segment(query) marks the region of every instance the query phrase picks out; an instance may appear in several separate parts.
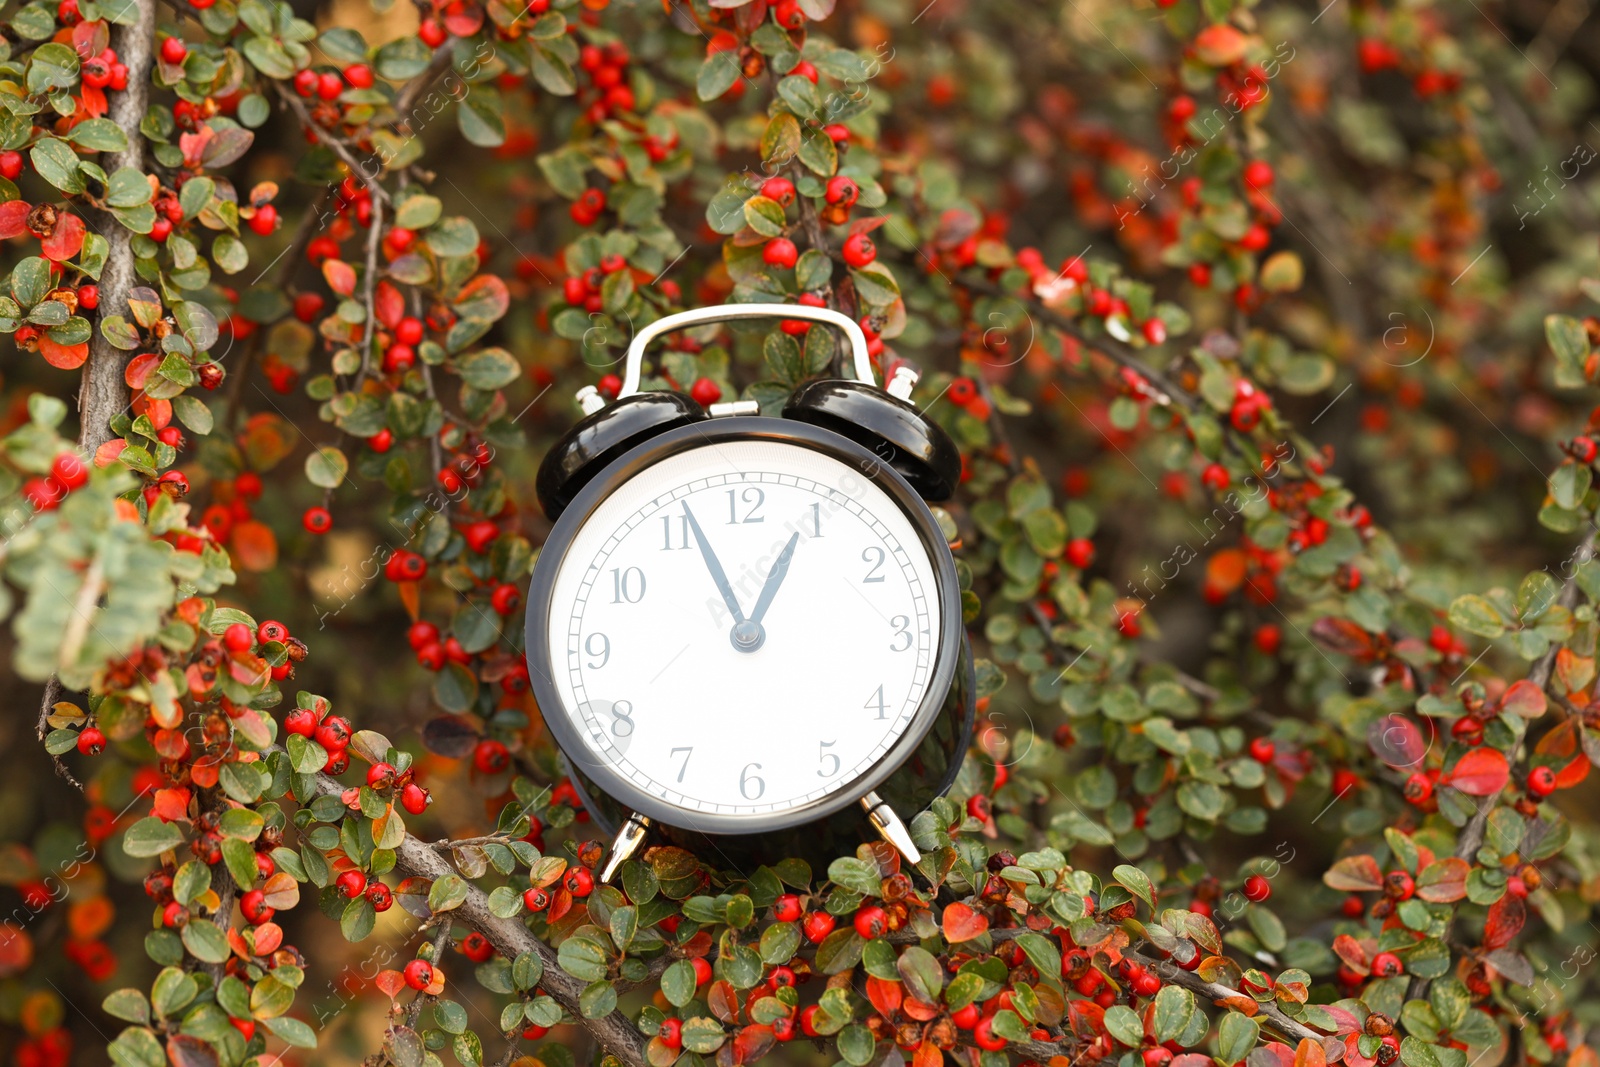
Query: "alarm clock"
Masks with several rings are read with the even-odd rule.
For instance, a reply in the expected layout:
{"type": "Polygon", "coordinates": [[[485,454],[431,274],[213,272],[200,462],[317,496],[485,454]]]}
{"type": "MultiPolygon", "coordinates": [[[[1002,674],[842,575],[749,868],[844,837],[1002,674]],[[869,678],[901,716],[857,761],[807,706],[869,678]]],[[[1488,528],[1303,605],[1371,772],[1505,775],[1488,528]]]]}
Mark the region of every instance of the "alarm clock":
{"type": "Polygon", "coordinates": [[[972,667],[954,558],[926,500],[947,497],[959,479],[960,456],[948,437],[908,402],[916,377],[903,367],[886,390],[877,386],[861,327],[835,310],[791,305],[739,304],[683,312],[651,323],[630,342],[622,390],[610,406],[589,387],[578,394],[586,415],[544,458],[537,481],[541,504],[555,524],[535,563],[527,602],[526,658],[537,705],[585,806],[614,843],[602,881],[654,836],[741,869],[792,854],[825,862],[876,832],[913,864],[921,860],[903,820],[949,789],[968,747],[974,714],[972,667]],[[780,418],[761,416],[754,401],[700,406],[682,393],[638,391],[644,352],[653,339],[686,326],[757,317],[807,320],[839,328],[851,342],[855,377],[808,382],[789,399],[780,418]]]}

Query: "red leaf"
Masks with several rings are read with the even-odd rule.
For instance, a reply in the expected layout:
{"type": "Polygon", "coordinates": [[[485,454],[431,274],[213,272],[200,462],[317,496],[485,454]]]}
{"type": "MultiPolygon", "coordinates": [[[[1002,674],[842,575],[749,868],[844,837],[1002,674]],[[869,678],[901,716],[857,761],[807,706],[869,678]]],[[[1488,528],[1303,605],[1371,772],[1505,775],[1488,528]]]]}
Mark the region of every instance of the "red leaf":
{"type": "Polygon", "coordinates": [[[11,200],[0,204],[0,239],[7,239],[19,236],[26,232],[26,220],[32,206],[21,200],[11,200]]]}
{"type": "Polygon", "coordinates": [[[1326,1057],[1322,1044],[1318,1041],[1308,1038],[1302,1038],[1295,1050],[1293,1059],[1294,1067],[1325,1067],[1326,1057]]]}
{"type": "Polygon", "coordinates": [[[79,368],[88,358],[89,347],[87,342],[70,345],[62,345],[54,341],[46,334],[39,338],[39,353],[52,365],[61,369],[72,370],[79,368]]]}
{"type": "Polygon", "coordinates": [[[405,982],[403,973],[397,970],[381,970],[374,980],[374,985],[393,1001],[405,987],[405,982]]]}
{"type": "Polygon", "coordinates": [[[187,788],[163,788],[155,792],[152,813],[165,822],[171,822],[186,819],[192,792],[187,788]]]}
{"type": "Polygon", "coordinates": [[[50,236],[41,241],[41,250],[44,257],[53,261],[60,262],[68,260],[77,255],[83,246],[86,230],[84,223],[80,217],[71,211],[64,211],[58,215],[56,226],[50,236]]]}
{"type": "Polygon", "coordinates": [[[1490,907],[1484,929],[1484,948],[1491,951],[1505,946],[1521,931],[1526,921],[1526,908],[1522,898],[1508,892],[1490,907]]]}
{"type": "MultiPolygon", "coordinates": [[[[1398,714],[1389,714],[1375,720],[1367,727],[1367,739],[1369,747],[1375,756],[1393,768],[1414,768],[1420,764],[1429,749],[1429,738],[1425,738],[1416,721],[1398,714]]],[[[1433,732],[1433,724],[1428,722],[1430,739],[1433,732]]]]}
{"type": "Polygon", "coordinates": [[[1522,679],[1510,686],[1505,693],[1501,703],[1501,710],[1530,719],[1537,718],[1545,714],[1547,707],[1546,698],[1541,688],[1531,680],[1522,679]]]}
{"type": "Polygon", "coordinates": [[[217,1067],[218,1057],[210,1044],[195,1037],[178,1033],[168,1038],[167,1045],[168,1058],[173,1067],[217,1067]]]}
{"type": "Polygon", "coordinates": [[[1510,770],[1508,761],[1504,753],[1492,748],[1480,747],[1471,750],[1460,759],[1446,780],[1450,785],[1467,794],[1477,796],[1490,796],[1498,793],[1507,783],[1510,770]]]}
{"type": "Polygon", "coordinates": [[[132,390],[143,390],[150,376],[160,364],[162,360],[162,356],[156,353],[143,353],[130,361],[125,370],[125,382],[132,390]]]}
{"type": "Polygon", "coordinates": [[[876,1010],[886,1018],[893,1017],[899,1009],[904,998],[904,990],[901,982],[869,976],[866,982],[866,994],[876,1010]]]}
{"type": "Polygon", "coordinates": [[[1332,943],[1333,952],[1348,966],[1353,970],[1364,975],[1370,971],[1370,958],[1364,946],[1351,935],[1341,934],[1335,937],[1332,943]]]}
{"type": "Polygon", "coordinates": [[[1363,854],[1343,858],[1335,863],[1323,876],[1323,882],[1331,888],[1347,892],[1363,892],[1376,891],[1383,888],[1383,873],[1376,860],[1370,855],[1363,854]]]}
{"type": "Polygon", "coordinates": [[[375,294],[375,310],[378,321],[385,327],[393,330],[404,316],[405,309],[404,298],[396,288],[385,280],[378,283],[375,294]]]}
{"type": "Polygon", "coordinates": [[[272,954],[283,944],[283,932],[281,927],[274,922],[268,922],[255,926],[254,931],[254,947],[256,955],[264,956],[272,954]]]}
{"type": "Polygon", "coordinates": [[[1467,861],[1454,857],[1448,857],[1423,868],[1417,875],[1415,886],[1417,896],[1426,901],[1436,903],[1448,903],[1462,899],[1466,894],[1466,884],[1471,869],[1467,861]]]}
{"type": "Polygon", "coordinates": [[[354,291],[356,280],[355,271],[350,265],[342,261],[334,259],[329,259],[323,263],[323,272],[325,279],[332,290],[342,296],[350,296],[354,291]]]}
{"type": "Polygon", "coordinates": [[[1372,658],[1373,648],[1371,635],[1350,620],[1332,617],[1324,617],[1313,623],[1311,629],[1313,639],[1330,651],[1363,660],[1372,658]]]}
{"type": "Polygon", "coordinates": [[[953,944],[978,938],[989,929],[988,919],[964,903],[955,902],[948,905],[943,914],[943,927],[946,939],[953,944]]]}
{"type": "Polygon", "coordinates": [[[747,1064],[759,1059],[772,1049],[776,1042],[775,1036],[770,1026],[755,1024],[743,1028],[730,1044],[734,1060],[737,1064],[747,1064]]]}

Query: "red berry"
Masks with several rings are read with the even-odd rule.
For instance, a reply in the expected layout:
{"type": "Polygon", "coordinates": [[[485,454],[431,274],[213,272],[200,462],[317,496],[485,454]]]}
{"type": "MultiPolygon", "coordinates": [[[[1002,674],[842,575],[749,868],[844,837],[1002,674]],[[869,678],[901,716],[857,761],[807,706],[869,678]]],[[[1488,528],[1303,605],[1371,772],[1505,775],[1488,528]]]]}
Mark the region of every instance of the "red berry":
{"type": "Polygon", "coordinates": [[[690,960],[696,976],[696,988],[703,986],[711,980],[713,972],[711,966],[707,960],[702,957],[695,957],[690,960]]]}
{"type": "Polygon", "coordinates": [[[1273,184],[1275,177],[1273,169],[1267,162],[1260,160],[1255,160],[1247,164],[1243,172],[1244,183],[1249,188],[1259,190],[1267,189],[1273,184]]]}
{"type": "Polygon", "coordinates": [[[79,308],[93,311],[98,306],[99,296],[98,286],[91,284],[79,286],[76,294],[79,308]]]}
{"type": "Polygon", "coordinates": [[[1133,993],[1142,997],[1154,996],[1161,989],[1162,983],[1159,977],[1149,969],[1141,967],[1130,976],[1129,985],[1133,993]]]}
{"type": "Polygon", "coordinates": [[[1072,566],[1081,570],[1087,568],[1093,561],[1095,554],[1093,542],[1085,538],[1073,538],[1066,544],[1065,557],[1072,566]]]}
{"type": "Polygon", "coordinates": [[[1528,792],[1536,798],[1545,798],[1555,791],[1557,785],[1555,772],[1548,766],[1539,766],[1533,768],[1529,773],[1526,781],[1528,792]]]}
{"type": "Polygon", "coordinates": [[[1275,755],[1275,744],[1269,739],[1262,736],[1252,739],[1249,745],[1249,753],[1252,759],[1262,763],[1270,763],[1275,755]]]}
{"type": "Polygon", "coordinates": [[[572,867],[565,876],[563,884],[574,897],[586,897],[592,892],[594,885],[594,879],[591,871],[584,867],[572,867]]]}
{"type": "Polygon", "coordinates": [[[90,756],[98,755],[104,749],[107,739],[101,730],[93,726],[87,726],[79,733],[76,743],[77,750],[82,754],[90,756]]]}
{"type": "Polygon", "coordinates": [[[374,881],[369,884],[365,891],[366,898],[373,907],[375,911],[381,913],[387,911],[393,904],[393,894],[389,887],[380,881],[374,881]]]}
{"type": "Polygon", "coordinates": [[[1165,322],[1159,318],[1153,317],[1144,321],[1141,327],[1141,331],[1147,342],[1153,345],[1163,344],[1167,338],[1167,330],[1165,322]]]}
{"type": "Polygon", "coordinates": [[[781,922],[791,922],[798,921],[804,912],[799,897],[794,894],[783,894],[778,897],[774,904],[774,918],[781,922]]]}
{"type": "Polygon", "coordinates": [[[408,644],[415,650],[437,642],[439,638],[439,631],[436,625],[424,620],[420,620],[409,627],[407,633],[408,644]]]}
{"type": "Polygon", "coordinates": [[[551,896],[547,890],[539,887],[533,887],[523,892],[523,901],[528,910],[535,912],[542,911],[548,907],[551,902],[551,896]]]}
{"type": "Polygon", "coordinates": [[[973,1040],[978,1047],[986,1051],[999,1051],[1005,1048],[1007,1044],[1006,1039],[993,1033],[993,1015],[981,1018],[973,1030],[973,1040]]]}
{"type": "Polygon", "coordinates": [[[169,64],[180,64],[184,62],[188,54],[188,50],[184,42],[178,37],[169,36],[162,41],[160,51],[162,60],[169,64]]]}
{"type": "Polygon", "coordinates": [[[763,250],[763,260],[767,265],[786,270],[794,267],[798,259],[798,251],[793,241],[782,236],[768,241],[763,250]]]}
{"type": "Polygon", "coordinates": [[[403,973],[404,978],[408,986],[415,990],[421,991],[429,987],[433,979],[433,967],[428,961],[420,959],[413,959],[406,964],[403,973]]]}
{"type": "Polygon", "coordinates": [[[339,875],[336,880],[336,885],[342,895],[349,899],[354,899],[363,895],[367,884],[366,874],[359,870],[348,870],[339,875]]]}
{"type": "Polygon", "coordinates": [[[240,901],[241,913],[247,922],[256,925],[269,921],[275,913],[275,909],[266,905],[264,891],[257,889],[252,889],[241,896],[240,901]]]}
{"type": "Polygon", "coordinates": [[[374,83],[374,75],[369,65],[357,63],[345,67],[343,73],[345,81],[353,87],[359,89],[370,88],[374,83]]]}
{"type": "Polygon", "coordinates": [[[970,1003],[951,1013],[951,1019],[955,1026],[963,1030],[972,1030],[980,1020],[980,1012],[976,1003],[970,1003]]]}
{"type": "Polygon", "coordinates": [[[367,785],[374,789],[387,789],[392,785],[396,774],[396,769],[392,764],[380,761],[372,765],[367,772],[366,779],[367,785]]]}
{"type": "Polygon", "coordinates": [[[1271,896],[1272,890],[1269,880],[1260,874],[1254,874],[1245,879],[1242,891],[1246,898],[1253,902],[1263,902],[1271,896]]]}
{"type": "Polygon", "coordinates": [[[847,265],[853,268],[862,268],[873,262],[876,257],[876,246],[867,234],[858,232],[846,239],[841,249],[841,253],[847,265]]]}
{"type": "Polygon", "coordinates": [[[691,398],[697,403],[704,407],[717,402],[722,396],[721,388],[711,379],[702,377],[696,380],[693,384],[690,391],[691,398]]]}
{"type": "Polygon", "coordinates": [[[807,940],[814,944],[819,943],[833,930],[836,922],[834,916],[826,912],[818,911],[806,915],[802,924],[802,931],[807,940]]]}
{"type": "Polygon", "coordinates": [[[256,208],[252,217],[248,220],[248,224],[254,233],[266,237],[275,231],[278,221],[278,213],[276,207],[269,203],[256,208]]]}
{"type": "Polygon", "coordinates": [[[348,720],[340,716],[331,715],[322,720],[313,735],[315,740],[321,747],[330,752],[341,752],[348,747],[353,732],[348,720]]]}
{"type": "Polygon", "coordinates": [[[309,709],[303,708],[296,708],[291,710],[285,715],[284,724],[286,732],[308,738],[312,737],[318,724],[317,715],[309,709]]]}
{"type": "Polygon", "coordinates": [[[495,588],[491,597],[491,606],[496,613],[503,616],[511,614],[520,606],[521,594],[518,587],[510,583],[502,583],[495,588]]]}
{"type": "Polygon", "coordinates": [[[682,1024],[680,1020],[675,1018],[669,1018],[663,1020],[656,1035],[665,1047],[674,1050],[680,1049],[682,1042],[681,1032],[682,1024]]]}
{"type": "Polygon", "coordinates": [[[228,626],[225,631],[223,637],[224,644],[229,651],[238,652],[247,651],[254,646],[254,636],[249,626],[243,623],[235,623],[228,626]]]}
{"type": "Polygon", "coordinates": [[[1166,1067],[1173,1058],[1173,1053],[1168,1049],[1162,1046],[1156,1046],[1144,1050],[1141,1055],[1141,1059],[1145,1067],[1166,1067]]]}
{"type": "Polygon", "coordinates": [[[20,176],[24,167],[24,158],[18,151],[8,150],[0,153],[0,176],[13,181],[20,176]]]}
{"type": "Polygon", "coordinates": [[[497,740],[486,738],[478,742],[474,749],[473,758],[474,767],[479,773],[492,774],[503,772],[510,764],[510,754],[505,744],[497,740]]]}
{"type": "Polygon", "coordinates": [[[1403,973],[1404,967],[1398,956],[1391,952],[1382,952],[1373,958],[1371,969],[1374,976],[1386,978],[1395,976],[1403,973]]]}
{"type": "Polygon", "coordinates": [[[326,508],[319,506],[313,506],[305,511],[302,518],[302,523],[306,530],[314,534],[320,535],[326,533],[332,526],[331,514],[326,508]]]}
{"type": "Polygon", "coordinates": [[[795,198],[796,192],[795,187],[789,179],[782,177],[774,177],[766,180],[761,187],[760,191],[761,195],[773,200],[786,207],[790,205],[795,198]]]}
{"type": "Polygon", "coordinates": [[[172,233],[173,223],[165,217],[157,217],[152,226],[149,236],[158,243],[164,243],[172,233]]]}
{"type": "Polygon", "coordinates": [[[58,483],[69,491],[82,487],[89,479],[89,470],[83,459],[75,451],[58,453],[51,465],[51,476],[58,483]]]}
{"type": "Polygon", "coordinates": [[[858,908],[853,921],[854,928],[859,936],[870,941],[882,936],[888,930],[888,916],[883,908],[873,905],[858,908]]]}
{"type": "Polygon", "coordinates": [[[313,70],[307,68],[297,72],[293,79],[293,84],[296,91],[301,97],[309,97],[315,93],[319,79],[317,73],[313,70]]]}
{"type": "Polygon", "coordinates": [[[1409,776],[1403,786],[1403,794],[1408,802],[1418,806],[1425,805],[1432,797],[1434,790],[1434,782],[1431,776],[1425,772],[1418,771],[1409,776]]]}
{"type": "Polygon", "coordinates": [[[339,74],[332,72],[322,72],[318,79],[317,94],[320,98],[330,101],[336,99],[344,90],[344,81],[339,74]]]}
{"type": "Polygon", "coordinates": [[[841,204],[846,207],[850,207],[855,204],[859,196],[859,185],[852,179],[843,175],[837,175],[830,179],[825,188],[825,198],[828,204],[841,204]]]}
{"type": "Polygon", "coordinates": [[[1398,902],[1410,899],[1414,894],[1415,889],[1414,880],[1408,872],[1402,871],[1393,871],[1385,876],[1384,890],[1387,896],[1398,902]]]}
{"type": "Polygon", "coordinates": [[[418,815],[425,811],[431,801],[431,795],[427,790],[413,782],[406,784],[401,794],[401,804],[409,814],[418,815]]]}
{"type": "Polygon", "coordinates": [[[414,346],[422,341],[424,334],[424,325],[420,319],[413,317],[405,317],[397,325],[395,331],[396,340],[403,344],[414,346]]]}

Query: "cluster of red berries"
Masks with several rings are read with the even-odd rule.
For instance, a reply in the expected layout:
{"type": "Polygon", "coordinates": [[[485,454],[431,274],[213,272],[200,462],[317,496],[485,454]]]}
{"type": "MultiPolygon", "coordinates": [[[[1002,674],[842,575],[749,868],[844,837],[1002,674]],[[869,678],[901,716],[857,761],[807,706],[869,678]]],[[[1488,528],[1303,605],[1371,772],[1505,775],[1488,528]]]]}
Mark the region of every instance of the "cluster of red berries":
{"type": "MultiPolygon", "coordinates": [[[[628,64],[631,58],[626,45],[619,41],[613,41],[603,47],[590,44],[580,47],[578,67],[588,75],[589,85],[580,94],[579,101],[589,122],[597,126],[610,118],[632,112],[636,105],[635,95],[629,83],[628,64]]],[[[663,161],[672,148],[652,138],[647,140],[644,145],[653,163],[663,161]]]]}
{"type": "Polygon", "coordinates": [[[339,775],[349,768],[349,745],[354,731],[348,719],[332,714],[325,699],[317,698],[311,707],[298,707],[289,711],[284,718],[284,727],[287,733],[301,736],[316,742],[328,755],[322,771],[331,775],[339,775]]]}
{"type": "Polygon", "coordinates": [[[989,402],[982,394],[975,381],[971,377],[961,376],[952,380],[945,394],[950,402],[974,418],[985,422],[992,412],[989,402]]]}
{"type": "Polygon", "coordinates": [[[563,298],[569,305],[582,308],[589,313],[598,313],[603,309],[602,286],[606,277],[629,270],[626,258],[618,253],[602,256],[599,266],[589,268],[580,274],[567,277],[563,284],[563,298]]]}
{"type": "Polygon", "coordinates": [[[387,885],[378,879],[369,879],[365,872],[358,869],[350,869],[342,872],[335,878],[335,885],[340,894],[351,901],[364,896],[376,912],[383,913],[393,906],[393,892],[387,885]]]}
{"type": "Polygon", "coordinates": [[[41,512],[53,510],[61,504],[71,492],[86,485],[89,479],[89,466],[77,452],[65,451],[56,456],[47,475],[28,479],[23,483],[22,490],[24,496],[36,510],[41,512]]]}
{"type": "Polygon", "coordinates": [[[330,69],[317,70],[310,68],[301,69],[293,77],[292,84],[297,94],[304,98],[318,97],[325,101],[332,101],[338,98],[347,88],[362,89],[371,88],[375,80],[372,68],[363,62],[347,65],[342,71],[330,69]]]}
{"type": "Polygon", "coordinates": [[[585,189],[569,207],[569,214],[573,221],[580,226],[587,227],[594,225],[608,204],[605,192],[599,188],[591,187],[585,189]]]}
{"type": "Polygon", "coordinates": [[[57,1026],[18,1042],[12,1052],[13,1067],[69,1067],[73,1051],[73,1040],[70,1032],[65,1026],[57,1026]]]}

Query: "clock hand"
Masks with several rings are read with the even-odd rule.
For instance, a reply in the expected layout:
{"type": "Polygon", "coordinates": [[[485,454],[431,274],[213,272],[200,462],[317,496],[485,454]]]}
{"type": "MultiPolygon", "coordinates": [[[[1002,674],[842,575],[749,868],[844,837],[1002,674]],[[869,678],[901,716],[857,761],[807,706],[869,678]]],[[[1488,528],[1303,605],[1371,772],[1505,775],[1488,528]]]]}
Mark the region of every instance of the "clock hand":
{"type": "Polygon", "coordinates": [[[687,501],[684,501],[684,514],[712,578],[718,589],[736,624],[743,623],[745,618],[729,581],[709,542],[691,511],[687,501]]]}
{"type": "Polygon", "coordinates": [[[770,606],[789,569],[793,554],[797,544],[799,533],[797,530],[780,553],[770,570],[750,618],[751,622],[759,624],[770,606]]]}

